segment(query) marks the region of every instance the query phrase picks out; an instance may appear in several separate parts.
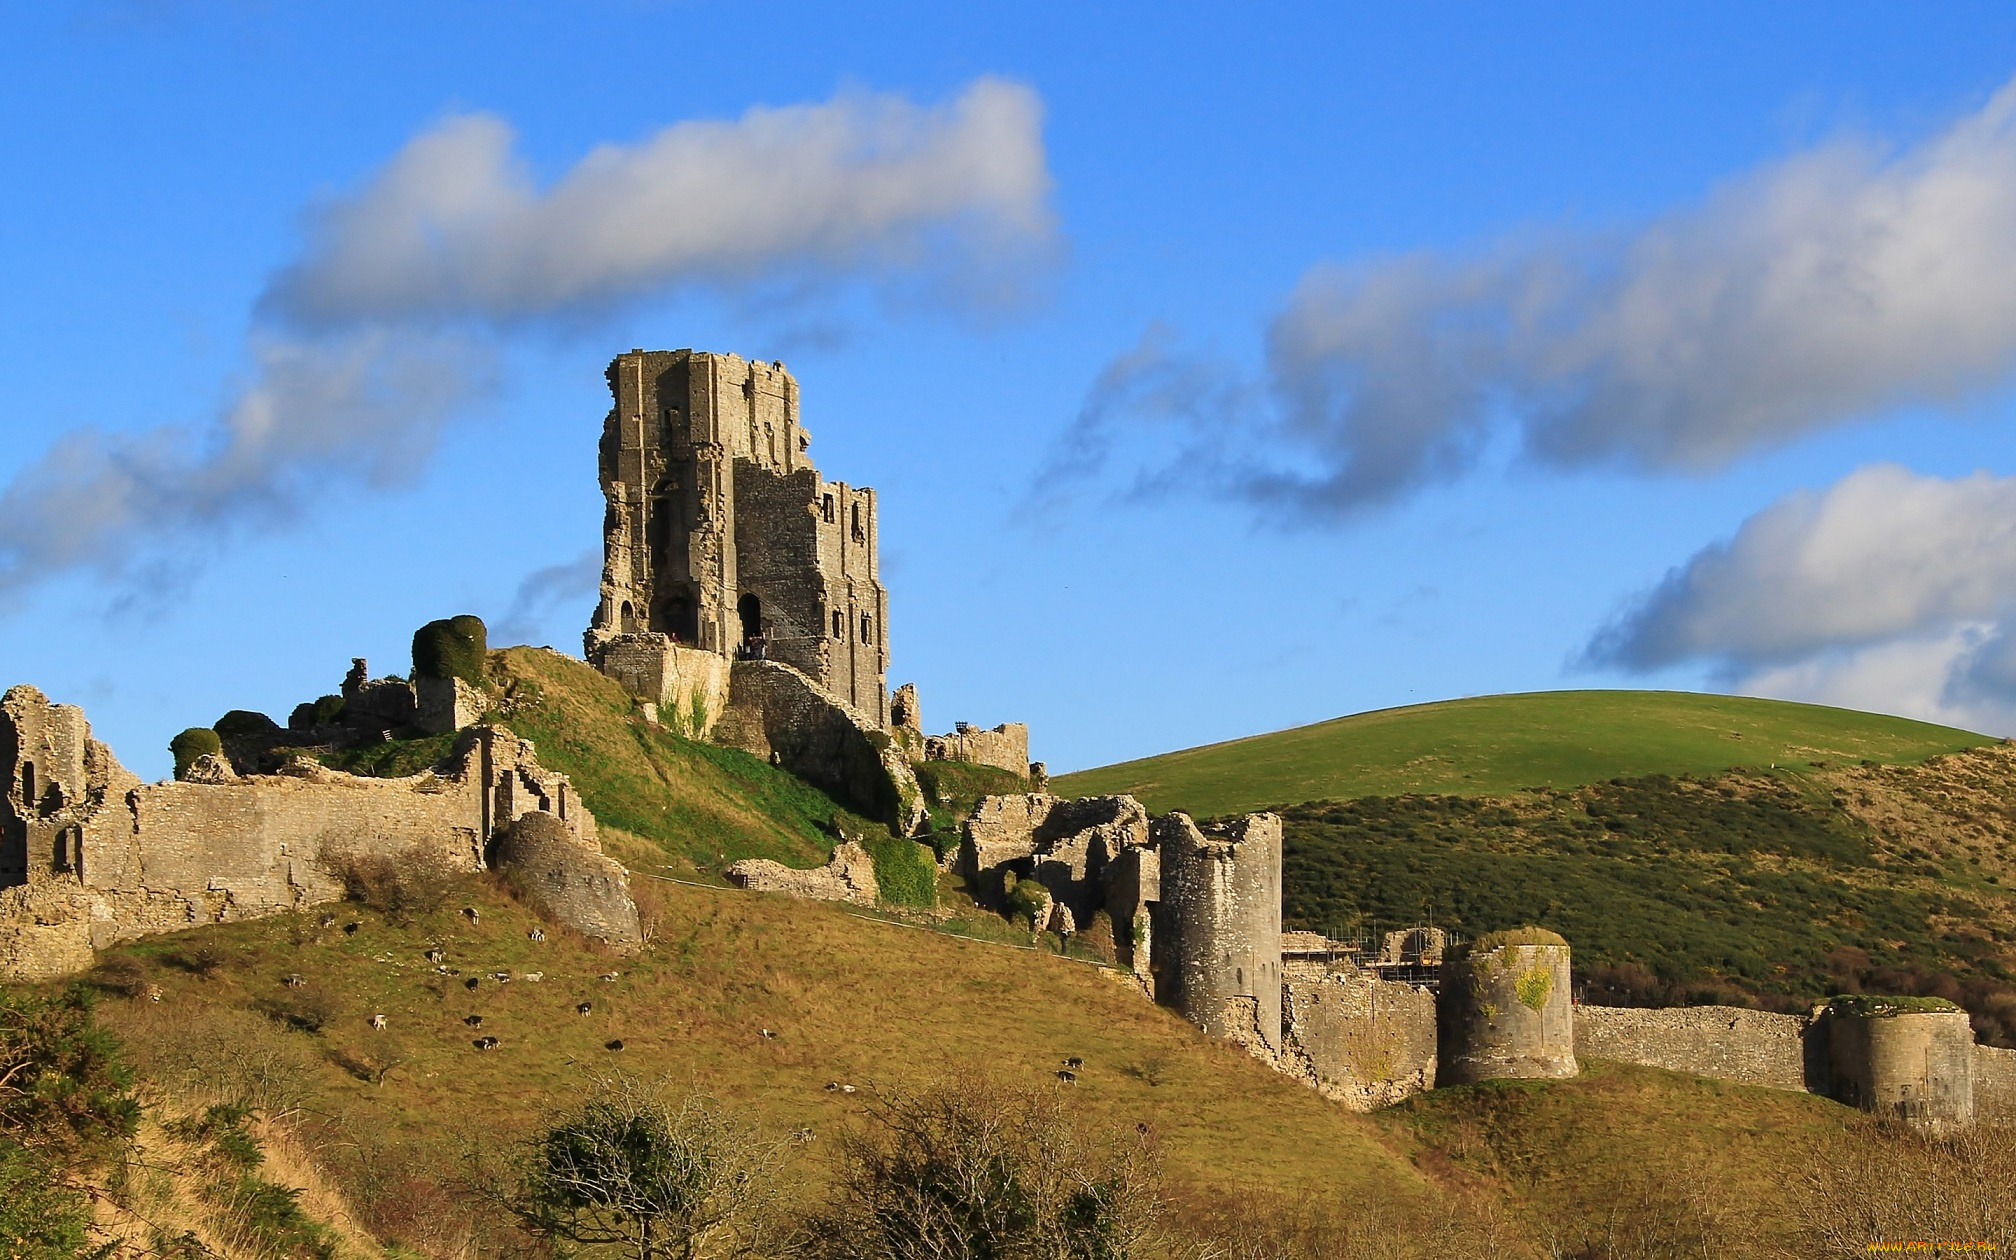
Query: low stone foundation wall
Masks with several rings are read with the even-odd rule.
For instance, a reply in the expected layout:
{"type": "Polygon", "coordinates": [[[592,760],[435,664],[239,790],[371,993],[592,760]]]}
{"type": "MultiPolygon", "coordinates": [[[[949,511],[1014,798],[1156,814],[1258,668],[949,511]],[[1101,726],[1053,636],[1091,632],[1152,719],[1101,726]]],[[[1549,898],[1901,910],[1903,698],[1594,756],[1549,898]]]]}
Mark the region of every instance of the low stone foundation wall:
{"type": "Polygon", "coordinates": [[[1648,1009],[1579,1005],[1574,1010],[1576,1056],[1670,1069],[1710,1078],[1795,1091],[1809,1089],[1805,1017],[1718,1006],[1648,1009]]]}
{"type": "Polygon", "coordinates": [[[778,892],[801,898],[875,905],[880,895],[870,854],[860,844],[849,841],[836,846],[828,865],[811,869],[790,868],[769,859],[747,859],[731,864],[723,874],[730,884],[753,891],[778,892]]]}

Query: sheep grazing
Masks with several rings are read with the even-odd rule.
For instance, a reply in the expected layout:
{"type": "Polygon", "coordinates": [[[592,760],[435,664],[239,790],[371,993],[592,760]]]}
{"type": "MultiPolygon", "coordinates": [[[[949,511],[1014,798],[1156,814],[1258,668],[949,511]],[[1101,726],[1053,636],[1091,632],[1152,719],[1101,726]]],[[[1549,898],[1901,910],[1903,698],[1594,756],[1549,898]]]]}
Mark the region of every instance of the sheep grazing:
{"type": "Polygon", "coordinates": [[[577,1005],[576,1009],[578,1014],[585,1016],[589,1015],[592,1010],[592,1002],[588,1001],[583,1001],[577,1005]]]}
{"type": "Polygon", "coordinates": [[[759,1035],[765,1039],[774,1039],[777,1035],[774,1031],[766,1027],[760,1030],[759,1035]]]}
{"type": "Polygon", "coordinates": [[[369,1025],[373,1030],[380,1031],[384,1031],[387,1025],[386,1016],[381,1013],[370,1016],[369,1025]]]}
{"type": "Polygon", "coordinates": [[[1080,1069],[1084,1066],[1084,1060],[1080,1057],[1075,1056],[1064,1059],[1064,1068],[1075,1070],[1080,1069]]]}
{"type": "Polygon", "coordinates": [[[619,977],[621,973],[612,971],[612,972],[602,974],[599,978],[605,982],[615,982],[619,977]]]}
{"type": "Polygon", "coordinates": [[[506,984],[510,982],[512,974],[507,971],[493,972],[491,978],[499,984],[506,984]]]}
{"type": "Polygon", "coordinates": [[[319,919],[319,927],[326,929],[334,925],[337,920],[335,915],[327,913],[323,913],[319,919]]]}
{"type": "Polygon", "coordinates": [[[445,963],[445,951],[439,948],[431,948],[425,952],[426,961],[432,964],[439,965],[445,963]]]}
{"type": "Polygon", "coordinates": [[[286,976],[282,982],[285,987],[297,989],[305,986],[307,982],[304,977],[297,973],[286,976]]]}
{"type": "Polygon", "coordinates": [[[843,1084],[840,1091],[845,1094],[852,1094],[856,1092],[856,1087],[851,1084],[843,1084]]]}
{"type": "Polygon", "coordinates": [[[838,1082],[829,1082],[825,1087],[825,1092],[838,1092],[841,1087],[838,1082]]]}
{"type": "Polygon", "coordinates": [[[465,1017],[463,1022],[471,1028],[476,1028],[481,1027],[484,1021],[484,1017],[479,1014],[472,1014],[465,1017]]]}
{"type": "Polygon", "coordinates": [[[472,1044],[478,1051],[486,1051],[494,1049],[500,1044],[499,1039],[494,1036],[486,1036],[474,1040],[472,1044]]]}
{"type": "Polygon", "coordinates": [[[343,932],[347,935],[355,935],[361,927],[361,922],[353,921],[344,925],[343,932]]]}
{"type": "Polygon", "coordinates": [[[546,939],[546,935],[542,929],[535,927],[528,932],[528,939],[534,942],[542,942],[546,939]]]}
{"type": "Polygon", "coordinates": [[[479,978],[472,976],[465,981],[465,989],[474,990],[478,988],[480,983],[479,978]]]}
{"type": "Polygon", "coordinates": [[[527,981],[536,983],[543,981],[543,972],[531,972],[523,974],[521,978],[527,981]]]}
{"type": "Polygon", "coordinates": [[[624,1042],[618,1038],[605,1043],[605,1049],[612,1052],[621,1052],[624,1048],[624,1042]]]}
{"type": "Polygon", "coordinates": [[[1057,1079],[1062,1083],[1066,1085],[1074,1085],[1078,1079],[1076,1074],[1069,1070],[1060,1070],[1055,1073],[1057,1079]]]}
{"type": "Polygon", "coordinates": [[[480,913],[478,909],[474,907],[466,907],[460,912],[472,922],[480,921],[480,913]]]}

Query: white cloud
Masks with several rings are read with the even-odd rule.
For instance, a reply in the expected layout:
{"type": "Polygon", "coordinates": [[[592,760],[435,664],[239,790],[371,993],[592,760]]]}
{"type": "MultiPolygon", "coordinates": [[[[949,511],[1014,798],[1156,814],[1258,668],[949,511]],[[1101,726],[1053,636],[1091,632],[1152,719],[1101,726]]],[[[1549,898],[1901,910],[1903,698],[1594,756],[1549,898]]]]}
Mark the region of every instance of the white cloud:
{"type": "Polygon", "coordinates": [[[1981,686],[1975,675],[1985,649],[2005,633],[1994,625],[1966,624],[1932,635],[1908,637],[1841,652],[1826,653],[1802,662],[1751,671],[1731,681],[1737,693],[1894,714],[2002,736],[2016,734],[2016,689],[2005,676],[1997,685],[1981,686]]]}
{"type": "Polygon", "coordinates": [[[14,590],[69,569],[92,568],[113,576],[132,576],[165,549],[190,563],[248,520],[284,521],[326,495],[332,481],[389,487],[418,475],[450,415],[488,385],[488,359],[479,349],[458,343],[366,332],[316,341],[268,339],[255,346],[255,375],[208,428],[169,426],[127,434],[81,429],[62,436],[40,459],[20,470],[0,495],[0,590],[14,590]]]}
{"type": "Polygon", "coordinates": [[[1707,547],[1676,569],[1591,641],[1588,662],[1642,671],[1688,662],[1707,662],[1740,690],[1954,721],[1991,722],[2007,730],[2016,702],[2016,478],[1980,474],[1943,480],[1884,463],[1859,469],[1820,494],[1798,491],[1749,518],[1730,540],[1707,547]]]}
{"type": "Polygon", "coordinates": [[[803,267],[820,272],[980,267],[1049,240],[1053,229],[1039,98],[1023,85],[982,77],[949,104],[924,108],[895,95],[847,91],[822,104],[752,109],[735,121],[680,121],[634,146],[600,145],[549,187],[538,188],[506,122],[485,113],[454,117],[414,139],[359,192],[319,211],[305,256],[275,277],[266,298],[267,308],[310,326],[366,319],[516,319],[596,307],[693,282],[739,282],[803,267]]]}
{"type": "Polygon", "coordinates": [[[1267,377],[1276,406],[1252,419],[1229,415],[1211,452],[1223,477],[1260,503],[1317,516],[1355,511],[1459,475],[1508,435],[1526,457],[1554,466],[1605,464],[1650,470],[1709,470],[1769,445],[1908,405],[1959,405],[2007,384],[2016,368],[2016,81],[1943,132],[1902,150],[1846,139],[1754,169],[1696,202],[1632,230],[1535,232],[1460,255],[1429,252],[1312,267],[1270,326],[1267,377]]]}

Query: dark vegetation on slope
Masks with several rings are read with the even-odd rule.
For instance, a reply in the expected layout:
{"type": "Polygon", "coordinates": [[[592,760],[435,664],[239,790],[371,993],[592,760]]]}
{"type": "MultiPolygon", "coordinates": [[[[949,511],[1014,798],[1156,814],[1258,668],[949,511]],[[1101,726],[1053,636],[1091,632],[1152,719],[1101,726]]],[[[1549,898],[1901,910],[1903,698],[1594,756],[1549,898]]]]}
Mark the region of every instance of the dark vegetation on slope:
{"type": "Polygon", "coordinates": [[[1284,919],[1290,925],[1347,937],[1430,921],[1468,936],[1523,923],[1545,923],[1573,942],[1579,985],[1587,1001],[1650,1005],[1714,1002],[1799,1009],[1824,996],[1866,988],[1949,997],[1969,1007],[1982,1040],[2016,1047],[2016,987],[2009,963],[2016,940],[2016,904],[1994,871],[1934,857],[1925,833],[1890,837],[1866,821],[1828,784],[1763,774],[1732,774],[1706,779],[1657,775],[1563,790],[1538,789],[1503,797],[1409,796],[1311,803],[1284,809],[1284,919]]]}

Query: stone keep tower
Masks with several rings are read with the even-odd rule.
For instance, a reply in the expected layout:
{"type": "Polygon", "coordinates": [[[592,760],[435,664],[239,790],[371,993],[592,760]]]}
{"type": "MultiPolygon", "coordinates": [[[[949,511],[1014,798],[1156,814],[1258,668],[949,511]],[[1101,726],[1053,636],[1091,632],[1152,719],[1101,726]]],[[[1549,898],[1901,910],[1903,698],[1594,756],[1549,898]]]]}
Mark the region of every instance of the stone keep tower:
{"type": "Polygon", "coordinates": [[[798,385],[782,365],[699,351],[634,351],[617,356],[606,373],[613,398],[600,446],[600,478],[607,502],[604,569],[598,606],[586,638],[591,661],[622,635],[664,634],[680,646],[730,657],[760,647],[766,658],[790,664],[880,727],[888,727],[887,594],[878,577],[875,491],[824,480],[805,454],[811,440],[800,420],[798,385]]]}

